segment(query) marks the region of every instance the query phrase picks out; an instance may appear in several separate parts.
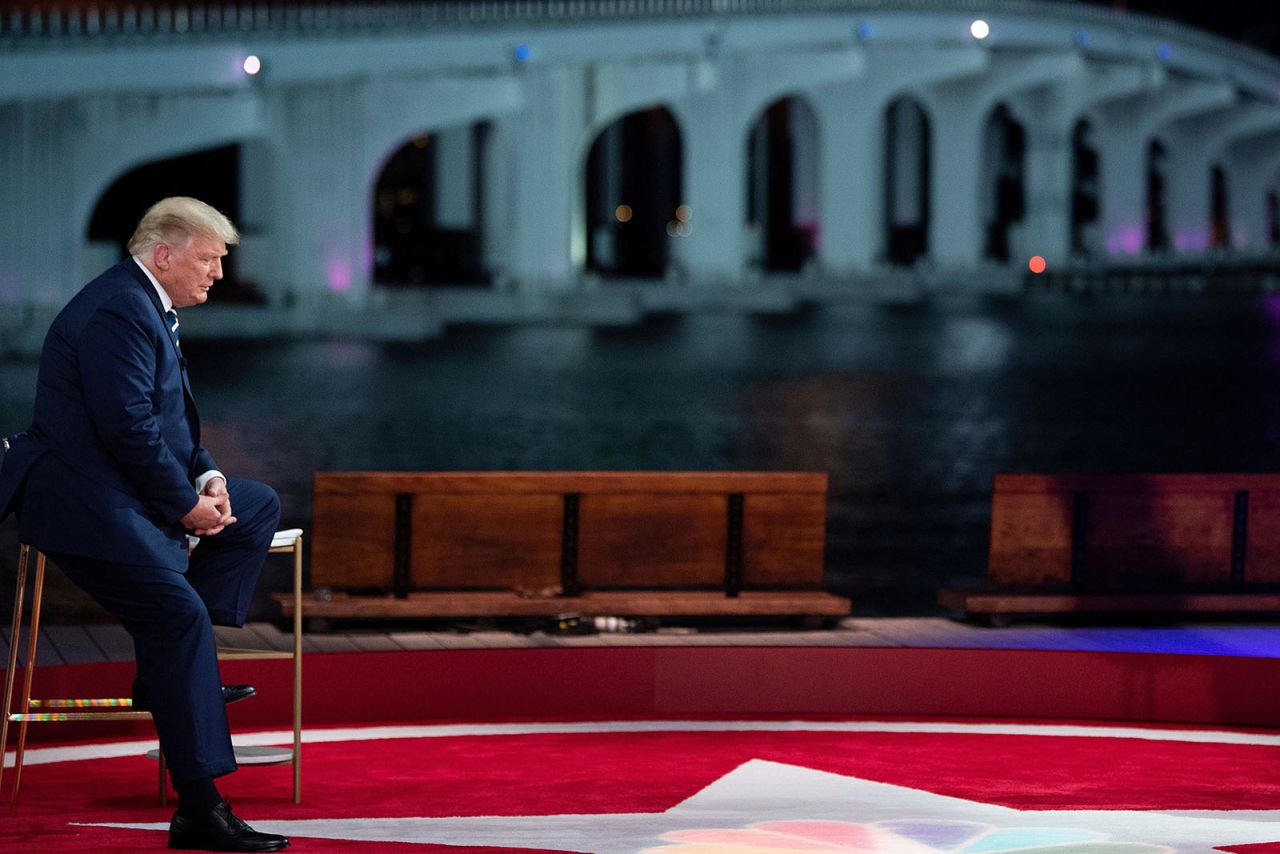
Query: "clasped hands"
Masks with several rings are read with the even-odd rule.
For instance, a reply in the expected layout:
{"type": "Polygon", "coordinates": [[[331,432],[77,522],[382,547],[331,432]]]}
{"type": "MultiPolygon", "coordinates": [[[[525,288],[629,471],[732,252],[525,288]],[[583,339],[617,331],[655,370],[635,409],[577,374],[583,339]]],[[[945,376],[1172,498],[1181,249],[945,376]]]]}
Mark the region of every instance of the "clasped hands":
{"type": "Polygon", "coordinates": [[[206,485],[195,506],[181,521],[182,525],[197,536],[212,536],[218,534],[227,526],[236,522],[236,518],[232,515],[230,499],[225,480],[219,477],[212,477],[206,485]]]}

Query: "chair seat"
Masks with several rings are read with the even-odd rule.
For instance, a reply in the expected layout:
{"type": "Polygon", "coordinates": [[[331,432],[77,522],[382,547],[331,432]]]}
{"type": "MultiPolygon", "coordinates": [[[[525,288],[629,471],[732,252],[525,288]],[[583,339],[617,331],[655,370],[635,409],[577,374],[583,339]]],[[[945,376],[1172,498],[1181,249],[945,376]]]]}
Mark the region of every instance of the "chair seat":
{"type": "MultiPolygon", "coordinates": [[[[287,548],[291,548],[298,537],[303,534],[302,528],[293,528],[278,531],[273,534],[273,538],[269,548],[274,549],[287,548]]],[[[201,538],[191,535],[187,535],[188,547],[188,551],[193,551],[199,544],[201,538]]]]}
{"type": "Polygon", "coordinates": [[[278,531],[273,535],[273,539],[271,544],[271,548],[276,548],[292,546],[295,540],[304,533],[300,527],[278,531]]]}

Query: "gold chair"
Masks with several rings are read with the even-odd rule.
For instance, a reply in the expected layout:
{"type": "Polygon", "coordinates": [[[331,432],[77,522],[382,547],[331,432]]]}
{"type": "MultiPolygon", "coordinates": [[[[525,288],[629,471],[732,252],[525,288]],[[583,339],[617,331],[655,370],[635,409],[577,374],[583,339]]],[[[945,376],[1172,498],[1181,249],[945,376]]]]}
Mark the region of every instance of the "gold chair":
{"type": "MultiPolygon", "coordinates": [[[[30,723],[91,720],[96,721],[149,719],[150,712],[132,709],[132,698],[78,698],[36,699],[31,697],[46,565],[45,554],[23,543],[20,547],[3,703],[3,714],[0,718],[0,759],[7,748],[10,722],[19,724],[14,767],[14,780],[10,800],[10,815],[16,813],[21,784],[27,728],[30,723]],[[16,707],[13,702],[26,582],[33,553],[35,569],[23,680],[16,707]]],[[[293,803],[300,803],[301,780],[302,626],[301,614],[303,533],[299,528],[275,533],[269,552],[293,554],[293,593],[294,597],[293,650],[284,651],[219,647],[219,660],[278,659],[292,658],[293,662],[293,743],[291,750],[237,748],[237,759],[245,764],[280,764],[291,762],[293,766],[293,803]]],[[[159,759],[159,802],[163,805],[169,800],[164,755],[154,750],[153,756],[159,759]]],[[[3,764],[0,760],[0,786],[3,781],[3,764]]]]}

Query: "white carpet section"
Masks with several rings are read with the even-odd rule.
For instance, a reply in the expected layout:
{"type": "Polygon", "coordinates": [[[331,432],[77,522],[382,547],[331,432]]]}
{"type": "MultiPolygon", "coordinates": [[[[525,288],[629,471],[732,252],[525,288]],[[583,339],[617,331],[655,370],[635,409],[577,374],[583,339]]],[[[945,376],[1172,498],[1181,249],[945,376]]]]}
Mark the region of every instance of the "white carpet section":
{"type": "MultiPolygon", "coordinates": [[[[1219,846],[1272,842],[1280,832],[1280,813],[1269,811],[1206,814],[1115,810],[1020,810],[763,760],[750,760],[682,802],[663,812],[574,815],[370,818],[254,821],[257,830],[298,838],[561,850],[591,854],[634,854],[638,852],[708,854],[752,850],[802,850],[864,851],[868,848],[819,843],[836,839],[833,833],[863,831],[875,834],[875,851],[887,854],[936,854],[940,849],[925,845],[919,831],[963,833],[975,851],[1082,854],[1213,854],[1219,846]],[[792,846],[776,835],[781,828],[807,834],[821,830],[822,838],[810,836],[811,845],[792,846]],[[776,845],[739,847],[744,835],[772,837],[776,845]],[[896,834],[905,824],[918,833],[896,834]]],[[[141,830],[163,830],[167,823],[95,823],[99,826],[141,830]]]]}
{"type": "MultiPolygon", "coordinates": [[[[479,737],[505,735],[673,732],[731,732],[736,731],[960,734],[1067,737],[1120,738],[1199,743],[1280,746],[1280,735],[1231,731],[1167,729],[1158,727],[931,722],[831,721],[633,721],[546,723],[434,725],[351,727],[304,730],[303,744],[409,738],[479,737]]],[[[138,755],[158,746],[153,739],[28,749],[23,764],[34,765],[138,755]]],[[[292,730],[234,734],[234,743],[245,746],[291,745],[292,730]]],[[[12,767],[15,756],[11,750],[4,758],[5,767],[12,767]]]]}

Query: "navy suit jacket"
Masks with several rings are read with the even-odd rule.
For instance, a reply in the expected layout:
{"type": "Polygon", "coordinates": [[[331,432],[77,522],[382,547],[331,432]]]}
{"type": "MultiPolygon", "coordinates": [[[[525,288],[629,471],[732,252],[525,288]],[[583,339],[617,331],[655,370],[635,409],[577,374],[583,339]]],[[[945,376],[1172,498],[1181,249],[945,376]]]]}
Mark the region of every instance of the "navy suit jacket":
{"type": "Polygon", "coordinates": [[[197,475],[217,467],[199,442],[199,421],[180,354],[170,334],[158,294],[136,262],[128,258],[85,286],[56,317],[45,339],[39,368],[34,421],[27,431],[11,438],[12,447],[0,464],[0,520],[15,510],[20,516],[20,540],[47,552],[61,552],[121,563],[186,570],[188,544],[180,521],[199,500],[192,483],[197,475]]]}

